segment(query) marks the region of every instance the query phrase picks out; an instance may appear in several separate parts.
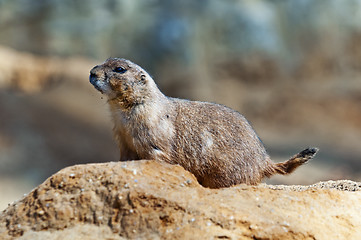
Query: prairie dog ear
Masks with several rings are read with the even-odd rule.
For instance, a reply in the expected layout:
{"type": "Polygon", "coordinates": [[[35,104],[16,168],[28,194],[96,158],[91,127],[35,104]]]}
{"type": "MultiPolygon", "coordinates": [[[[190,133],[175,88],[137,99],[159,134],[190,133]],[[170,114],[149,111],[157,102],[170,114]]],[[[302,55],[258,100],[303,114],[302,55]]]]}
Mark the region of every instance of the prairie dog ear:
{"type": "Polygon", "coordinates": [[[146,74],[142,71],[141,71],[138,76],[139,77],[137,77],[139,82],[144,84],[145,82],[146,84],[147,78],[146,74]]]}

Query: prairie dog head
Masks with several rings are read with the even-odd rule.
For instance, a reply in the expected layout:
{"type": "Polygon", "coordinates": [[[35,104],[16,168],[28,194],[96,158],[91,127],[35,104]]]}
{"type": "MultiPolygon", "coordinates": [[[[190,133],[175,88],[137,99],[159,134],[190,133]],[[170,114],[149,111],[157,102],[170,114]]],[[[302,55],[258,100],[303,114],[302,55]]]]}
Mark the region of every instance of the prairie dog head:
{"type": "Polygon", "coordinates": [[[153,80],[145,70],[128,60],[119,58],[108,58],[103,64],[95,66],[90,72],[89,81],[99,91],[107,96],[109,100],[114,100],[128,107],[134,106],[139,104],[143,104],[147,99],[151,99],[154,94],[160,93],[153,80]]]}

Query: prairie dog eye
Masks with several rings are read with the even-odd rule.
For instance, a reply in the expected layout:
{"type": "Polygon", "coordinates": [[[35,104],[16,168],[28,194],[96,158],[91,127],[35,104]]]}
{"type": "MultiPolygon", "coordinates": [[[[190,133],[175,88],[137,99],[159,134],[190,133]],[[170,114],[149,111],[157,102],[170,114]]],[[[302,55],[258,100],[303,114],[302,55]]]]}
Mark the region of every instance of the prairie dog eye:
{"type": "Polygon", "coordinates": [[[128,70],[122,67],[117,67],[112,71],[119,73],[124,73],[128,70]]]}

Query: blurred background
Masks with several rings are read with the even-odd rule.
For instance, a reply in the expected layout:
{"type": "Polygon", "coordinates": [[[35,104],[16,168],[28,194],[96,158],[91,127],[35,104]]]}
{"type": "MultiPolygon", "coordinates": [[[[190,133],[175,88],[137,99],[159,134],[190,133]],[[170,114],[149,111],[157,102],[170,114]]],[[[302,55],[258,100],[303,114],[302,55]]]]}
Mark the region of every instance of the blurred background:
{"type": "Polygon", "coordinates": [[[280,184],[311,184],[323,180],[349,179],[361,182],[361,0],[338,1],[334,0],[321,1],[301,0],[285,1],[237,0],[227,1],[205,0],[201,1],[151,0],[38,0],[0,0],[0,209],[4,209],[8,203],[19,198],[59,170],[70,165],[118,160],[118,150],[111,133],[112,125],[105,100],[88,82],[89,70],[109,57],[122,57],[130,59],[144,68],[152,75],[162,91],[169,96],[221,103],[239,111],[250,121],[261,138],[274,161],[283,161],[308,146],[317,146],[321,150],[315,159],[288,177],[274,177],[267,183],[280,184]]]}

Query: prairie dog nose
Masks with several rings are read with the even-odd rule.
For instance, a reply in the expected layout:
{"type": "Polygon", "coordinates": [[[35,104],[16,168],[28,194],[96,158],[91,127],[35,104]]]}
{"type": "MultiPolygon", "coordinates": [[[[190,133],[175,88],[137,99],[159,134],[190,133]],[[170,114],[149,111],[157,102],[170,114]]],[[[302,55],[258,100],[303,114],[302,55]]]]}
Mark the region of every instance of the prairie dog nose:
{"type": "Polygon", "coordinates": [[[95,67],[91,69],[90,73],[89,78],[90,83],[94,85],[94,84],[100,76],[99,72],[98,70],[99,66],[95,66],[95,67]]]}

